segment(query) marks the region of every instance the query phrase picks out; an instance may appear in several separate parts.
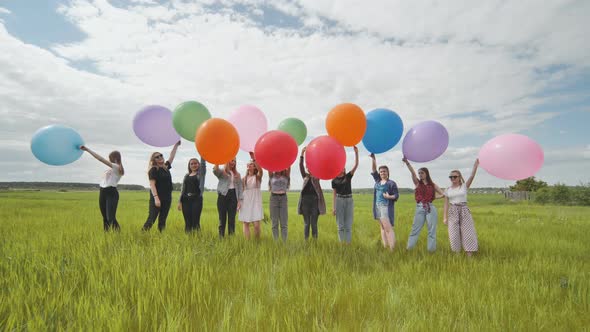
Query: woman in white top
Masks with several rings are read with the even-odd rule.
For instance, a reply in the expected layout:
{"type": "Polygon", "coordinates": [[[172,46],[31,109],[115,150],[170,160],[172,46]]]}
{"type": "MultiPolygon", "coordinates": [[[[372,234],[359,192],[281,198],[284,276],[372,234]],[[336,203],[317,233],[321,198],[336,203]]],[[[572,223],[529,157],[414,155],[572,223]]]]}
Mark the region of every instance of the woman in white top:
{"type": "Polygon", "coordinates": [[[89,153],[96,159],[110,168],[104,172],[103,178],[100,184],[99,205],[103,219],[104,231],[108,231],[111,229],[118,231],[120,230],[120,226],[116,219],[116,214],[119,198],[119,194],[117,190],[117,186],[120,179],[124,174],[124,169],[121,160],[121,154],[117,151],[112,151],[109,155],[109,160],[107,160],[85,146],[81,146],[80,149],[89,153]]]}
{"type": "Polygon", "coordinates": [[[455,252],[460,252],[462,246],[468,257],[473,255],[472,254],[478,251],[478,244],[477,237],[471,213],[467,205],[467,193],[473,181],[480,161],[476,158],[471,175],[465,183],[460,171],[454,169],[450,174],[451,186],[445,190],[444,220],[444,224],[448,225],[448,230],[451,250],[455,252]]]}
{"type": "Polygon", "coordinates": [[[243,197],[239,212],[239,219],[243,224],[243,231],[246,239],[250,239],[250,224],[254,224],[254,237],[259,240],[260,236],[260,222],[263,218],[263,209],[262,202],[261,183],[263,172],[261,167],[257,164],[252,151],[250,154],[252,158],[250,162],[247,165],[246,175],[242,179],[242,185],[244,189],[243,193],[243,197]]]}

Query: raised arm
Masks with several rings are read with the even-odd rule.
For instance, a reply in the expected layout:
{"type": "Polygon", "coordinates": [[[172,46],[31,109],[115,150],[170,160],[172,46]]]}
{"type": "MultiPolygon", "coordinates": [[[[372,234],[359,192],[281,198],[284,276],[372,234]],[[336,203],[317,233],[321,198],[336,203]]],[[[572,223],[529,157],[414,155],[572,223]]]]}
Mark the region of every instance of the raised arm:
{"type": "Polygon", "coordinates": [[[305,146],[302,150],[301,154],[300,159],[299,165],[300,171],[302,178],[305,178],[307,175],[306,170],[305,172],[304,161],[304,157],[306,149],[306,147],[305,146]]]}
{"type": "Polygon", "coordinates": [[[219,165],[215,164],[213,168],[213,174],[218,178],[220,178],[224,176],[225,174],[224,170],[220,169],[219,165]]]}
{"type": "Polygon", "coordinates": [[[413,183],[417,186],[419,184],[419,180],[418,179],[415,171],[405,156],[404,156],[402,160],[406,165],[410,172],[411,172],[412,178],[413,183]]]}
{"type": "Polygon", "coordinates": [[[79,147],[81,148],[80,149],[87,152],[91,155],[96,159],[104,164],[110,168],[112,168],[113,167],[111,162],[108,160],[99,155],[90,149],[83,145],[79,147]]]}
{"type": "Polygon", "coordinates": [[[181,143],[180,139],[173,147],[170,154],[168,161],[169,164],[172,164],[176,154],[178,148],[181,143]]]}
{"type": "Polygon", "coordinates": [[[250,152],[250,154],[251,158],[254,163],[255,166],[257,170],[257,181],[261,181],[263,176],[263,170],[260,166],[256,161],[255,157],[254,152],[250,152]]]}
{"type": "Polygon", "coordinates": [[[473,167],[472,172],[469,178],[466,182],[467,189],[468,187],[469,189],[473,181],[476,174],[477,169],[479,164],[479,159],[476,159],[474,164],[473,167]]]}
{"type": "Polygon", "coordinates": [[[201,156],[200,163],[198,173],[200,188],[201,195],[203,194],[205,187],[206,166],[206,162],[204,158],[202,157],[201,156]]]}
{"type": "Polygon", "coordinates": [[[375,173],[377,171],[376,158],[374,153],[372,153],[371,152],[370,157],[372,160],[372,169],[371,167],[372,173],[375,173]]]}
{"type": "Polygon", "coordinates": [[[359,157],[358,150],[357,146],[354,146],[355,158],[355,163],[353,167],[350,171],[350,172],[353,176],[358,167],[359,161],[359,157]]]}

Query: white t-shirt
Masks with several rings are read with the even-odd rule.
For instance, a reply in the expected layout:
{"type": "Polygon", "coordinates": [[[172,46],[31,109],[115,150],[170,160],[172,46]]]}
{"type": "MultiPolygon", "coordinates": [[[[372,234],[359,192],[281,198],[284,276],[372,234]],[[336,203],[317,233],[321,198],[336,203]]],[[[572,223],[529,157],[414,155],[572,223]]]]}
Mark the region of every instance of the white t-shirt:
{"type": "Polygon", "coordinates": [[[450,187],[445,190],[445,196],[447,196],[450,204],[466,203],[467,201],[467,187],[465,183],[464,183],[460,185],[462,186],[456,188],[450,187]]]}
{"type": "Polygon", "coordinates": [[[235,189],[235,182],[234,184],[235,179],[233,171],[229,171],[229,175],[230,177],[229,182],[228,189],[235,189]]]}
{"type": "Polygon", "coordinates": [[[117,187],[117,185],[121,177],[120,173],[119,171],[120,167],[117,163],[112,163],[112,168],[105,171],[101,182],[100,185],[101,188],[113,187],[117,187]]]}

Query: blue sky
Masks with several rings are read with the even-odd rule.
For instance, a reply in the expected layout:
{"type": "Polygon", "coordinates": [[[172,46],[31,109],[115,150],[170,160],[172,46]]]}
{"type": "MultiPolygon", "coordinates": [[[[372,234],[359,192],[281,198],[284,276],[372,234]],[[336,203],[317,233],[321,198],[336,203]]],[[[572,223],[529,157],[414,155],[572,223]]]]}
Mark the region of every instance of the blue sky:
{"type": "MultiPolygon", "coordinates": [[[[443,5],[430,1],[327,1],[323,0],[277,1],[248,0],[202,1],[60,1],[0,0],[0,120],[5,129],[0,135],[0,152],[5,156],[0,161],[9,171],[0,176],[0,181],[61,181],[94,182],[100,178],[101,166],[86,156],[69,166],[49,167],[34,159],[28,145],[35,130],[51,123],[63,123],[78,129],[88,145],[105,154],[114,149],[121,150],[130,171],[122,182],[148,185],[143,171],[152,148],[144,145],[131,133],[131,120],[136,111],[146,104],[160,104],[172,109],[185,100],[197,100],[208,106],[214,116],[226,117],[241,104],[255,104],[266,113],[271,130],[284,118],[295,116],[305,120],[311,138],[325,133],[324,118],[333,105],[352,101],[367,111],[382,107],[393,109],[401,116],[406,129],[423,120],[438,120],[448,128],[451,138],[446,154],[427,165],[444,186],[448,170],[458,168],[468,173],[481,145],[498,134],[521,133],[537,141],[545,151],[545,164],[536,176],[550,183],[580,184],[590,182],[585,170],[590,166],[590,136],[587,129],[590,118],[590,48],[583,32],[589,30],[590,3],[583,1],[548,1],[541,9],[535,0],[515,3],[459,1],[443,5]]],[[[391,167],[393,178],[403,187],[411,187],[410,179],[401,162],[400,145],[377,158],[391,167]]],[[[357,187],[371,187],[366,150],[361,148],[361,165],[353,183],[357,187]]],[[[475,186],[505,186],[513,183],[493,177],[480,169],[475,186]]],[[[192,142],[184,141],[176,161],[182,165],[196,153],[192,142]]],[[[237,156],[245,169],[246,153],[237,156]]],[[[215,178],[208,177],[207,187],[215,186],[215,178]]],[[[173,176],[179,182],[183,174],[179,169],[173,176]]],[[[353,151],[348,149],[349,168],[353,151]]]]}

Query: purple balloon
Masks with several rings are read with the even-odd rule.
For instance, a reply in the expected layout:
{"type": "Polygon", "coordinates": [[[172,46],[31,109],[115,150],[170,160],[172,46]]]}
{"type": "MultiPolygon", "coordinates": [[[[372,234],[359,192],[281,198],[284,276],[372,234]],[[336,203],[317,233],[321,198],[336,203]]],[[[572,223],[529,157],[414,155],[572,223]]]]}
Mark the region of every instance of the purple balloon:
{"type": "Polygon", "coordinates": [[[449,141],[449,136],[445,127],[437,121],[424,121],[416,125],[407,132],[404,138],[402,148],[404,156],[409,160],[417,162],[427,162],[435,159],[442,155],[447,149],[449,141]]]}
{"type": "Polygon", "coordinates": [[[149,145],[157,147],[165,147],[173,145],[180,140],[180,137],[173,127],[172,120],[172,112],[168,109],[162,106],[156,105],[149,105],[138,111],[133,120],[133,129],[137,137],[143,142],[149,145]]]}

